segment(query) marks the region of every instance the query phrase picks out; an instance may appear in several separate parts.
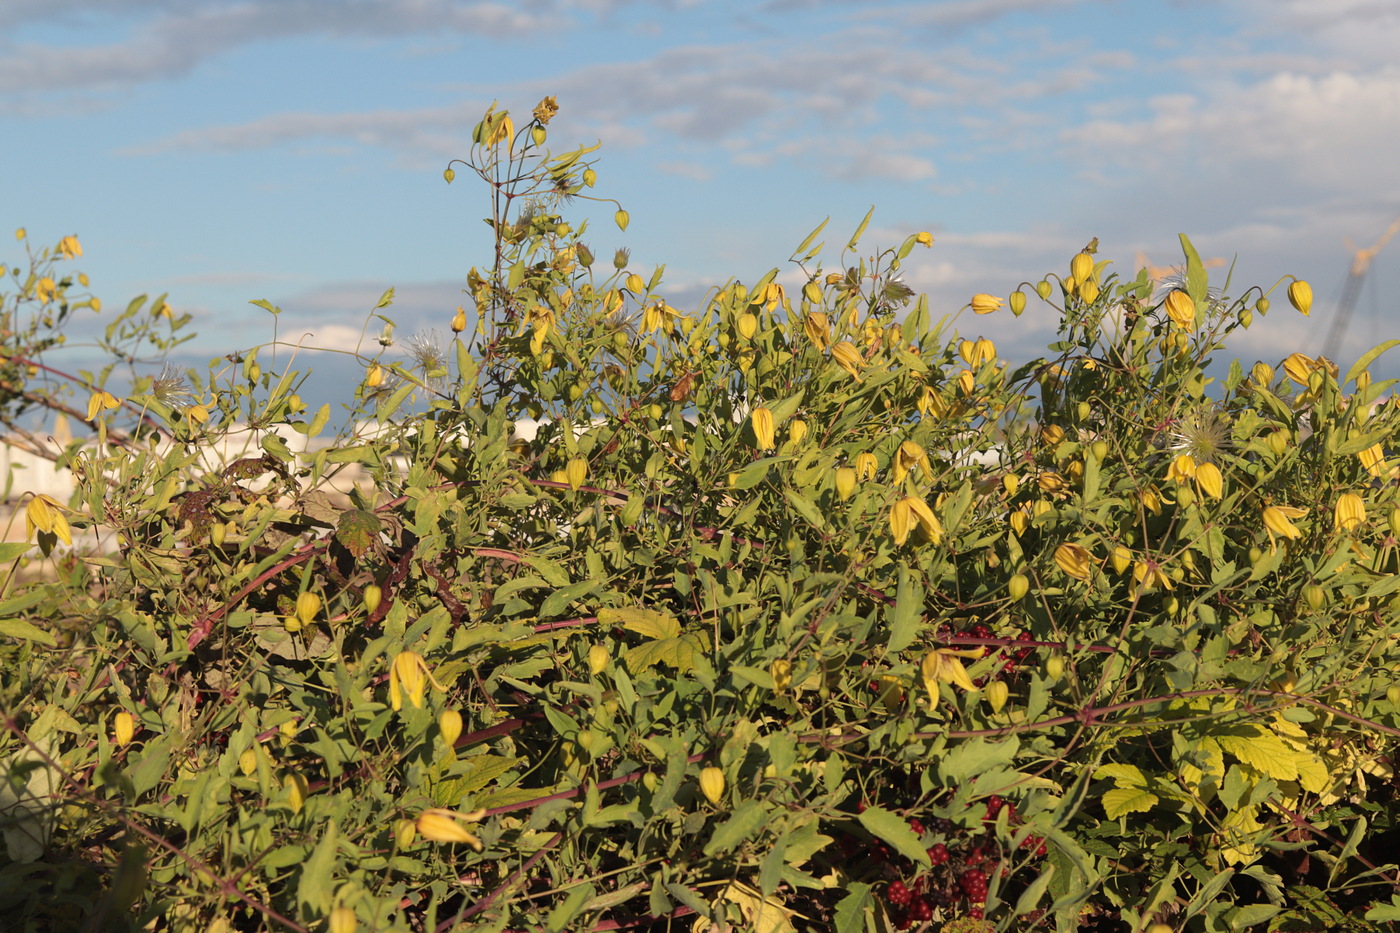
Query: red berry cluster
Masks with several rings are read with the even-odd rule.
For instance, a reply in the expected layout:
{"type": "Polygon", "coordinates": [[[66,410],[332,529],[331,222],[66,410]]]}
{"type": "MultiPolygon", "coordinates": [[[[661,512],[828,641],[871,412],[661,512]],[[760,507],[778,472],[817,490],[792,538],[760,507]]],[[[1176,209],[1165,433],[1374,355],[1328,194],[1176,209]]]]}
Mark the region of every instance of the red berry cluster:
{"type": "MultiPolygon", "coordinates": [[[[863,842],[849,835],[839,842],[847,858],[867,857],[879,875],[889,880],[885,890],[885,905],[893,925],[900,931],[931,920],[939,909],[945,918],[957,915],[983,920],[989,880],[993,872],[1005,878],[1010,868],[995,835],[995,823],[1004,809],[1011,824],[1019,822],[1014,804],[994,795],[986,799],[981,832],[964,828],[945,818],[933,819],[929,825],[917,818],[911,818],[908,825],[926,847],[931,869],[921,871],[881,841],[863,842]]],[[[1044,839],[1033,835],[1022,842],[1022,847],[1032,849],[1036,858],[1046,855],[1044,839]]],[[[865,809],[865,802],[857,803],[858,812],[865,809]]]]}

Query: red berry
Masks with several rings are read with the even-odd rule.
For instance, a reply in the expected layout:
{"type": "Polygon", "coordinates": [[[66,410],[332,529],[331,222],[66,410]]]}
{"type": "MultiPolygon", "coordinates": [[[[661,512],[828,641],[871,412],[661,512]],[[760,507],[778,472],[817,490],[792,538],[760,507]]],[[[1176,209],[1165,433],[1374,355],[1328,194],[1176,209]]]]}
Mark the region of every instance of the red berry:
{"type": "Polygon", "coordinates": [[[908,820],[910,829],[917,835],[922,836],[925,831],[925,826],[918,818],[908,820]]]}
{"type": "Polygon", "coordinates": [[[968,910],[968,915],[971,919],[980,920],[984,919],[984,912],[983,908],[974,906],[968,910]]]}
{"type": "Polygon", "coordinates": [[[948,861],[950,856],[946,847],[941,842],[927,849],[927,854],[933,866],[942,864],[948,861]]]}
{"type": "Polygon", "coordinates": [[[926,899],[921,897],[913,900],[910,904],[909,910],[911,918],[919,922],[925,922],[931,920],[933,913],[933,905],[926,899]]]}

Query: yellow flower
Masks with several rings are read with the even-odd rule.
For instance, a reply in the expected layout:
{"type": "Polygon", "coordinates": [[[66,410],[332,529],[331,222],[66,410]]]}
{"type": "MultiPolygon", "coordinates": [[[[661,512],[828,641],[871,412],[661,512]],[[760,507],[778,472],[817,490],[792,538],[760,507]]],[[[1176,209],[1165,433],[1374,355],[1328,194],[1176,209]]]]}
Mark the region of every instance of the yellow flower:
{"type": "Polygon", "coordinates": [[[1365,509],[1363,501],[1359,495],[1353,492],[1348,492],[1341,495],[1337,501],[1334,514],[1335,529],[1348,531],[1352,530],[1365,519],[1365,509]]]}
{"type": "Polygon", "coordinates": [[[1302,532],[1292,523],[1291,519],[1301,517],[1307,514],[1308,510],[1304,508],[1285,506],[1268,506],[1263,510],[1262,519],[1269,536],[1272,550],[1276,549],[1276,536],[1292,539],[1302,537],[1302,532]]]}
{"type": "Polygon", "coordinates": [[[460,712],[454,709],[445,709],[439,716],[438,722],[440,734],[445,744],[452,748],[463,731],[463,719],[460,712]]]}
{"type": "Polygon", "coordinates": [[[560,109],[555,96],[545,96],[534,109],[533,114],[534,118],[541,124],[548,124],[553,117],[560,109]]]}
{"type": "Polygon", "coordinates": [[[417,708],[423,708],[426,688],[429,683],[440,692],[446,692],[446,688],[436,681],[423,658],[418,653],[410,651],[400,651],[391,664],[389,685],[391,705],[394,710],[401,710],[404,696],[417,708]]]}
{"type": "Polygon", "coordinates": [[[1223,477],[1220,470],[1214,463],[1200,463],[1196,468],[1195,480],[1198,487],[1205,494],[1216,499],[1221,499],[1223,492],[1223,477]]]}
{"type": "Polygon", "coordinates": [[[929,694],[931,704],[936,705],[939,701],[939,684],[950,683],[970,692],[976,688],[959,658],[976,659],[982,657],[986,648],[978,647],[974,649],[959,650],[948,648],[939,648],[928,653],[921,662],[921,671],[923,682],[929,694]]]}
{"type": "Polygon", "coordinates": [[[588,474],[588,461],[581,457],[576,457],[569,460],[564,470],[565,480],[572,490],[577,491],[586,479],[588,474]]]}
{"type": "Polygon", "coordinates": [[[1026,506],[1023,505],[1010,513],[1009,520],[1014,532],[1018,537],[1024,534],[1029,525],[1031,520],[1031,516],[1026,506]]]}
{"type": "Polygon", "coordinates": [[[841,341],[831,346],[831,353],[834,360],[858,382],[862,381],[861,370],[864,364],[864,360],[859,350],[849,341],[841,341]]]}
{"type": "Polygon", "coordinates": [[[466,314],[465,310],[462,306],[458,306],[455,314],[451,322],[451,328],[454,333],[460,333],[465,329],[467,322],[466,314]]]}
{"type": "Polygon", "coordinates": [[[1185,292],[1179,289],[1174,289],[1166,296],[1165,305],[1168,316],[1174,324],[1185,331],[1192,331],[1195,327],[1196,312],[1195,303],[1185,292]]]}
{"type": "Polygon", "coordinates": [[[769,672],[774,684],[774,690],[780,694],[790,686],[792,678],[791,670],[792,666],[790,661],[786,659],[777,659],[770,664],[769,672]]]}
{"type": "Polygon", "coordinates": [[[751,426],[758,448],[762,450],[767,450],[775,447],[773,415],[771,411],[765,407],[754,408],[751,414],[751,426]]]}
{"type": "Polygon", "coordinates": [[[1093,255],[1086,251],[1081,251],[1072,258],[1070,268],[1071,277],[1077,282],[1085,282],[1092,276],[1094,268],[1093,255]]]}
{"type": "Polygon", "coordinates": [[[926,417],[931,415],[935,417],[942,417],[947,411],[947,405],[939,394],[931,386],[923,386],[916,407],[922,416],[926,417]]]}
{"type": "Polygon", "coordinates": [[[1116,572],[1121,574],[1132,562],[1132,554],[1130,550],[1122,545],[1117,545],[1109,557],[1116,572]]]}
{"type": "Polygon", "coordinates": [[[915,242],[930,248],[935,240],[930,233],[925,231],[921,231],[915,235],[915,242]]]}
{"type": "Polygon", "coordinates": [[[92,421],[103,411],[117,408],[120,404],[119,400],[105,390],[99,390],[90,397],[87,413],[87,420],[92,421]]]}
{"type": "Polygon", "coordinates": [[[1055,560],[1058,566],[1068,575],[1080,580],[1087,581],[1090,574],[1090,554],[1088,550],[1080,545],[1073,543],[1063,543],[1056,548],[1055,555],[1055,560]]]}
{"type": "Polygon", "coordinates": [[[784,287],[777,283],[769,283],[766,287],[762,298],[768,311],[773,311],[780,305],[785,309],[789,307],[784,287]]]}
{"type": "Polygon", "coordinates": [[[32,539],[37,532],[53,535],[67,545],[72,544],[70,527],[63,513],[67,509],[53,498],[45,494],[34,494],[26,507],[26,520],[27,536],[32,539]]]}
{"type": "Polygon", "coordinates": [[[1162,510],[1162,505],[1164,500],[1160,492],[1155,485],[1149,485],[1138,491],[1138,498],[1143,507],[1155,515],[1160,515],[1162,510]]]}
{"type": "Polygon", "coordinates": [[[1134,565],[1133,577],[1136,584],[1145,592],[1153,589],[1172,590],[1174,585],[1170,578],[1156,561],[1137,561],[1134,565]]]}
{"type": "Polygon", "coordinates": [[[1194,478],[1197,472],[1197,465],[1195,459],[1186,453],[1176,457],[1169,466],[1167,474],[1168,479],[1179,484],[1183,484],[1194,478]]]}
{"type": "Polygon", "coordinates": [[[862,452],[855,457],[854,466],[857,480],[862,481],[873,479],[878,471],[878,461],[872,452],[862,452]]]}
{"type": "Polygon", "coordinates": [[[42,303],[47,303],[53,298],[56,288],[54,281],[51,277],[42,277],[35,284],[35,297],[42,303]]]}
{"type": "Polygon", "coordinates": [[[979,369],[983,363],[993,360],[996,355],[996,349],[993,342],[985,338],[980,338],[976,341],[964,340],[959,343],[959,355],[973,369],[979,369]]]}
{"type": "Polygon", "coordinates": [[[489,127],[485,140],[485,145],[492,148],[504,140],[513,145],[514,127],[508,111],[503,111],[499,114],[494,116],[488,123],[489,127]]]}
{"type": "Polygon", "coordinates": [[[892,508],[890,516],[890,525],[897,545],[903,546],[916,522],[930,542],[936,544],[942,539],[943,529],[940,522],[924,500],[913,496],[907,496],[896,502],[892,508]]]}
{"type": "Polygon", "coordinates": [[[59,245],[59,249],[63,256],[68,259],[72,259],[83,255],[83,251],[80,243],[76,236],[69,235],[61,239],[59,245]]]}
{"type": "Polygon", "coordinates": [[[429,841],[451,843],[465,843],[478,852],[482,851],[483,845],[477,836],[469,832],[459,824],[458,820],[475,821],[479,820],[486,814],[484,809],[465,814],[443,808],[432,808],[422,812],[415,823],[416,832],[429,841]]]}
{"type": "Polygon", "coordinates": [[[992,295],[984,293],[980,293],[973,296],[970,303],[972,310],[978,315],[991,313],[997,310],[1003,303],[1002,299],[992,295]]]}
{"type": "Polygon", "coordinates": [[[1288,297],[1291,304],[1304,315],[1309,315],[1312,302],[1312,291],[1310,286],[1306,281],[1296,280],[1288,287],[1288,297]]]}
{"type": "Polygon", "coordinates": [[[913,441],[906,441],[901,444],[896,453],[893,465],[893,480],[895,484],[901,483],[911,468],[916,465],[920,467],[926,479],[932,480],[934,474],[928,457],[923,447],[913,441]]]}
{"type": "Polygon", "coordinates": [[[830,344],[830,324],[828,315],[824,312],[809,312],[804,318],[804,331],[808,338],[818,350],[824,352],[830,344]]]}
{"type": "Polygon", "coordinates": [[[1322,367],[1322,358],[1316,360],[1296,351],[1284,360],[1283,367],[1287,376],[1295,382],[1303,386],[1308,386],[1310,374],[1322,367]]]}
{"type": "Polygon", "coordinates": [[[312,624],[318,616],[322,603],[321,597],[313,592],[307,591],[299,594],[296,601],[295,614],[303,626],[312,624]]]}
{"type": "Polygon", "coordinates": [[[353,909],[345,906],[337,906],[331,911],[328,922],[328,933],[356,933],[358,926],[358,920],[353,909]]]}

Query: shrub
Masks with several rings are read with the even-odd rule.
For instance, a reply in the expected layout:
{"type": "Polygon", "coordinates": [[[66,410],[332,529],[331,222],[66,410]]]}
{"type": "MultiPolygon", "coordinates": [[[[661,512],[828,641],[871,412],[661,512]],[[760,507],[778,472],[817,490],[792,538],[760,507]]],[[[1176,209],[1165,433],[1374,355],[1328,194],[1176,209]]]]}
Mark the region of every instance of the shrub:
{"type": "MultiPolygon", "coordinates": [[[[396,363],[390,318],[334,444],[297,455],[274,428],[314,436],[329,426],[331,407],[304,418],[298,371],[263,369],[267,346],[211,364],[207,381],[168,372],[115,396],[87,375],[96,439],[66,451],[82,483],[70,503],[32,498],[26,509],[46,554],[71,530],[101,529],[116,551],[52,555],[46,579],[4,591],[7,855],[0,895],[20,928],[264,930],[661,929],[689,916],[697,929],[900,929],[940,919],[951,929],[1309,929],[1347,916],[1356,929],[1400,917],[1396,870],[1383,854],[1396,833],[1392,757],[1400,727],[1396,632],[1396,406],[1367,372],[1383,345],[1342,376],[1329,360],[1304,356],[1208,371],[1230,333],[1268,312],[1266,293],[1216,291],[1186,237],[1180,281],[1123,280],[1089,247],[1055,275],[1009,297],[1009,312],[1060,316],[1050,355],[1013,368],[986,338],[965,338],[899,281],[900,266],[928,235],[867,255],[859,250],[868,215],[827,272],[820,226],[791,256],[796,274],[726,282],[686,311],[666,303],[660,269],[645,278],[562,210],[595,195],[594,149],[548,152],[549,98],[518,132],[507,112],[487,111],[465,163],[490,190],[495,251],[467,280],[476,325],[459,309],[450,345],[420,336],[396,363]],[[253,455],[212,458],[234,424],[257,432],[253,455]]],[[[39,294],[34,273],[7,301],[48,314],[61,294],[39,294]]],[[[10,381],[24,383],[34,331],[9,354],[10,381]]],[[[967,327],[1003,303],[978,294],[967,327]]]]}

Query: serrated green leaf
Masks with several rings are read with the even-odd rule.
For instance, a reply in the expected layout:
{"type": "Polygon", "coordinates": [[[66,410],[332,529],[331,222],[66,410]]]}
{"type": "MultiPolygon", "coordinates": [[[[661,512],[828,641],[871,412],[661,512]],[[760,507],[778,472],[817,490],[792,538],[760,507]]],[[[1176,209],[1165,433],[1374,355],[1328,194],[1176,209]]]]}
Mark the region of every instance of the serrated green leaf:
{"type": "Polygon", "coordinates": [[[899,853],[917,864],[927,867],[931,866],[927,851],[904,818],[884,808],[876,806],[867,806],[858,818],[863,827],[873,835],[892,846],[899,853]]]}
{"type": "Polygon", "coordinates": [[[674,638],[680,635],[682,630],[679,621],[669,614],[639,607],[601,608],[597,614],[600,625],[609,626],[621,625],[626,629],[648,638],[657,639],[674,638]]]}
{"type": "Polygon", "coordinates": [[[735,812],[716,828],[703,850],[706,857],[729,851],[756,834],[766,824],[768,817],[767,809],[757,800],[748,800],[743,802],[735,812]]]}
{"type": "Polygon", "coordinates": [[[1106,816],[1110,819],[1116,819],[1128,813],[1148,811],[1158,803],[1158,797],[1141,787],[1116,787],[1104,793],[1101,800],[1106,816]]]}

